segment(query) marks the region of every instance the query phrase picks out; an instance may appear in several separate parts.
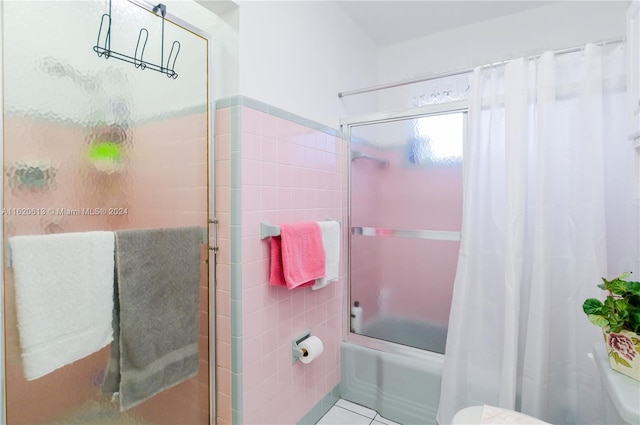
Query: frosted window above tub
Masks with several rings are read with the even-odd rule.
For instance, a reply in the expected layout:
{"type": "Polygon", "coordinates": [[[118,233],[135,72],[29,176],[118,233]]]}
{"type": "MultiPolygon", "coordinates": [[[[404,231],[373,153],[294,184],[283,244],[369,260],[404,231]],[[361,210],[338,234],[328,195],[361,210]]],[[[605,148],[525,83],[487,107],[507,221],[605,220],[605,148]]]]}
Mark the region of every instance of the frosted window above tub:
{"type": "Polygon", "coordinates": [[[407,159],[410,164],[430,166],[437,165],[446,165],[461,164],[463,156],[463,147],[466,130],[466,112],[450,113],[426,116],[412,121],[412,134],[407,143],[407,159]]]}
{"type": "Polygon", "coordinates": [[[465,100],[470,99],[471,93],[471,81],[472,73],[469,72],[458,75],[450,76],[428,80],[408,85],[403,88],[406,94],[405,106],[412,107],[419,107],[423,106],[465,100]]]}
{"type": "Polygon", "coordinates": [[[342,96],[341,101],[345,107],[346,115],[351,117],[360,115],[375,114],[381,111],[399,111],[428,106],[445,105],[467,102],[471,98],[472,90],[471,83],[473,72],[467,72],[460,74],[456,73],[438,78],[433,78],[409,84],[400,84],[396,86],[392,86],[384,90],[377,90],[362,93],[357,96],[342,96]]]}

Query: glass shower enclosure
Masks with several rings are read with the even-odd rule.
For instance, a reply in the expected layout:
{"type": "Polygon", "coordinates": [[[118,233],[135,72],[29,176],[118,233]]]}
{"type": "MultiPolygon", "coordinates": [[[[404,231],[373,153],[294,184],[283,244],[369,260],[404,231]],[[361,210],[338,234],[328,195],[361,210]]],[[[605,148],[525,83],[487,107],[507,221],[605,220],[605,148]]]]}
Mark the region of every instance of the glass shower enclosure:
{"type": "Polygon", "coordinates": [[[466,135],[466,110],[447,110],[429,114],[425,112],[376,118],[348,124],[346,131],[351,141],[350,196],[350,272],[351,333],[444,354],[453,286],[457,264],[462,216],[462,178],[463,146],[466,135]]]}
{"type": "MultiPolygon", "coordinates": [[[[3,151],[3,245],[15,236],[64,234],[80,232],[191,227],[202,227],[203,237],[208,239],[209,197],[209,141],[210,135],[208,39],[171,20],[170,9],[164,20],[161,12],[138,2],[97,0],[93,1],[2,1],[3,151]],[[132,64],[122,60],[93,48],[107,45],[131,59],[132,64]],[[152,63],[160,64],[165,72],[154,72],[152,63]]],[[[109,346],[36,379],[25,379],[20,339],[21,333],[11,255],[4,249],[4,337],[6,424],[208,424],[210,420],[211,379],[209,369],[209,291],[214,277],[209,278],[209,251],[204,238],[200,247],[198,330],[199,367],[196,375],[123,412],[111,396],[101,391],[109,358],[109,346]]]]}

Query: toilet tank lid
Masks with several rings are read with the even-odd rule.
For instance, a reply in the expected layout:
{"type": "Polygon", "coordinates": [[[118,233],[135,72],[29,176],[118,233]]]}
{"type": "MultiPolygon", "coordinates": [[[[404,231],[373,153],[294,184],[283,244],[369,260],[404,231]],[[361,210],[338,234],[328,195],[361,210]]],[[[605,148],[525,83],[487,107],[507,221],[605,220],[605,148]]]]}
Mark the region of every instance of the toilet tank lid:
{"type": "Polygon", "coordinates": [[[600,344],[595,344],[593,350],[597,366],[604,389],[609,395],[612,402],[618,412],[619,416],[629,424],[640,424],[640,382],[633,380],[633,379],[611,369],[605,347],[601,342],[600,344]]]}

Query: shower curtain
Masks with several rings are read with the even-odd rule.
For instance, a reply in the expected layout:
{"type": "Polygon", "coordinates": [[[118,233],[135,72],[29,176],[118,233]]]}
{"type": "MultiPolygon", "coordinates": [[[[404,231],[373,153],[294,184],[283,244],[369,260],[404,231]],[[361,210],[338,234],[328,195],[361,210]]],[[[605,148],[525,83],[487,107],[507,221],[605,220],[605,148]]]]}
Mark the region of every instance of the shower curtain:
{"type": "Polygon", "coordinates": [[[535,59],[521,59],[474,71],[469,119],[469,135],[465,153],[464,203],[462,237],[448,333],[438,418],[440,424],[449,424],[455,412],[467,406],[488,404],[520,411],[555,424],[602,423],[600,395],[595,365],[588,355],[602,339],[600,331],[588,321],[580,306],[586,298],[601,295],[596,286],[602,277],[613,277],[624,271],[638,272],[638,212],[634,203],[633,148],[625,136],[625,60],[623,46],[587,46],[579,52],[556,55],[550,51],[535,59]]]}

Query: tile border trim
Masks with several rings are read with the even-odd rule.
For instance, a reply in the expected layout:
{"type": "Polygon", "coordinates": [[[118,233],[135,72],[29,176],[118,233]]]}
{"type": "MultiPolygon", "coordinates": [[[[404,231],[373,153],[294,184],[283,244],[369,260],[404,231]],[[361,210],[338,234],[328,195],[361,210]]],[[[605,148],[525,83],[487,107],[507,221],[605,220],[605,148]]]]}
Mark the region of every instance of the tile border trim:
{"type": "Polygon", "coordinates": [[[339,383],[315,405],[296,425],[315,425],[334,405],[340,398],[339,383]]]}
{"type": "Polygon", "coordinates": [[[325,125],[279,108],[251,98],[243,95],[236,95],[215,100],[215,110],[238,106],[244,106],[271,115],[288,120],[295,123],[324,133],[336,137],[345,138],[342,131],[329,127],[325,125]]]}

